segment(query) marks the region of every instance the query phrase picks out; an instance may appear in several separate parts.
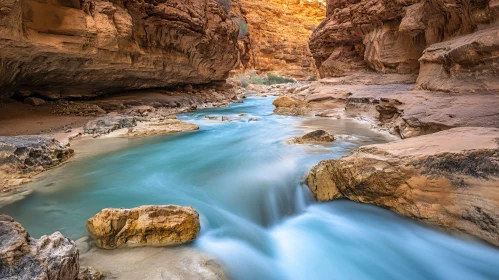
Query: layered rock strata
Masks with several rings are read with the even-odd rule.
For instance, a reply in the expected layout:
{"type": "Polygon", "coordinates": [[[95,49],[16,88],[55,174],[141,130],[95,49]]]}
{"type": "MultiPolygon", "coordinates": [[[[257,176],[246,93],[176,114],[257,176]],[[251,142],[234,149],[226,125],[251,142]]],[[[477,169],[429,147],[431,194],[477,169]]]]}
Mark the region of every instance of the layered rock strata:
{"type": "Polygon", "coordinates": [[[200,230],[199,214],[191,207],[184,207],[169,205],[167,206],[143,206],[131,209],[116,209],[108,208],[103,210],[88,220],[86,225],[90,234],[94,239],[97,246],[104,249],[112,249],[126,247],[155,246],[169,246],[182,244],[193,241],[197,236],[200,230]]]}
{"type": "Polygon", "coordinates": [[[318,75],[313,58],[308,46],[308,39],[315,28],[325,19],[325,0],[308,0],[304,1],[294,0],[238,0],[233,2],[231,9],[232,15],[241,27],[240,38],[239,42],[241,51],[240,70],[249,70],[253,69],[259,72],[274,72],[284,76],[289,76],[301,79],[309,79],[318,75]]]}
{"type": "Polygon", "coordinates": [[[408,138],[432,133],[456,127],[477,126],[499,128],[499,99],[496,93],[477,93],[455,94],[438,91],[413,90],[414,84],[408,84],[411,80],[412,75],[386,74],[363,74],[334,78],[323,79],[307,87],[292,89],[284,92],[288,97],[281,97],[276,100],[292,100],[293,102],[284,102],[276,108],[276,113],[305,110],[318,116],[339,118],[348,117],[368,121],[377,127],[401,138],[408,138]]]}
{"type": "Polygon", "coordinates": [[[84,1],[10,0],[0,2],[0,97],[19,92],[51,99],[84,97],[135,89],[168,87],[181,84],[202,84],[224,80],[237,62],[238,56],[237,38],[238,26],[229,16],[226,10],[214,0],[188,1],[171,0],[165,1],[121,1],[94,0],[84,1]]]}
{"type": "Polygon", "coordinates": [[[307,178],[307,183],[315,198],[320,201],[328,201],[340,198],[347,198],[354,201],[373,204],[387,208],[401,215],[420,220],[435,225],[469,234],[499,246],[499,129],[469,127],[453,129],[429,135],[422,136],[387,144],[365,146],[357,149],[349,155],[338,160],[329,160],[323,161],[313,168],[307,178]]]}
{"type": "Polygon", "coordinates": [[[497,23],[499,4],[496,0],[488,1],[472,1],[468,0],[436,1],[421,0],[401,1],[375,0],[345,1],[328,0],[327,19],[314,32],[310,41],[310,47],[322,77],[340,76],[360,70],[369,69],[384,73],[419,74],[418,87],[422,89],[466,92],[470,90],[495,91],[499,88],[497,54],[499,48],[497,23]]]}

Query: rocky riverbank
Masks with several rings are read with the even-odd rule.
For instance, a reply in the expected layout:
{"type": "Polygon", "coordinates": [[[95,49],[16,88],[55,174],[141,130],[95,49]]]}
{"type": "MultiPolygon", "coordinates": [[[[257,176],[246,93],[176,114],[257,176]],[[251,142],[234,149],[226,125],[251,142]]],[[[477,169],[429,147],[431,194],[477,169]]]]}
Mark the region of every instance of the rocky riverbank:
{"type": "MultiPolygon", "coordinates": [[[[97,248],[94,242],[85,237],[75,242],[65,237],[61,233],[57,232],[39,239],[32,238],[21,225],[8,216],[0,215],[0,275],[1,279],[65,279],[92,280],[115,279],[138,279],[142,278],[155,279],[226,279],[222,266],[212,257],[195,249],[186,247],[164,248],[144,248],[123,249],[116,251],[106,250],[97,248]],[[147,265],[142,264],[147,260],[147,265]]],[[[133,231],[128,225],[128,234],[125,238],[128,246],[158,246],[166,236],[171,242],[177,234],[195,234],[190,238],[173,244],[182,244],[195,238],[199,229],[199,220],[197,212],[193,208],[171,206],[151,206],[128,210],[122,209],[114,212],[123,214],[127,213],[132,215],[140,210],[143,215],[138,218],[150,217],[137,226],[137,220],[134,225],[126,222],[137,230],[133,231]],[[193,231],[183,226],[185,223],[178,223],[179,218],[186,219],[192,218],[197,224],[197,230],[193,231]],[[149,242],[133,244],[141,238],[149,242]],[[149,234],[143,236],[141,231],[149,234]],[[175,231],[170,230],[175,227],[175,231]]],[[[107,216],[107,222],[117,226],[131,216],[122,216],[114,218],[107,216]]],[[[97,225],[93,217],[91,233],[96,234],[97,225]]],[[[164,245],[173,245],[167,241],[164,245]]],[[[106,231],[104,226],[100,231],[106,231]]],[[[99,248],[103,244],[98,242],[99,248]]]]}
{"type": "Polygon", "coordinates": [[[0,105],[7,113],[0,116],[0,130],[5,136],[0,136],[0,182],[2,186],[1,201],[10,201],[12,196],[29,190],[17,186],[30,182],[33,177],[70,159],[74,153],[69,143],[82,139],[108,137],[138,137],[192,131],[199,129],[196,125],[177,120],[175,114],[182,113],[204,108],[227,106],[234,101],[241,102],[245,91],[230,84],[221,84],[217,86],[183,87],[179,89],[132,92],[97,99],[66,101],[68,100],[46,101],[38,105],[26,104],[10,99],[0,105]]]}

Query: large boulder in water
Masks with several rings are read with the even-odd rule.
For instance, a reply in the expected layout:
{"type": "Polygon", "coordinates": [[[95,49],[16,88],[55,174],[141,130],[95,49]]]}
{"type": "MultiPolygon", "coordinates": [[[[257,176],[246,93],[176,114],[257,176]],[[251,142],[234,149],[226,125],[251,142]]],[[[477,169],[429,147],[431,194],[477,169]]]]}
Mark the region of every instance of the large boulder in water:
{"type": "Polygon", "coordinates": [[[323,161],[313,168],[307,179],[307,183],[315,198],[320,201],[328,201],[340,198],[347,198],[354,201],[373,204],[390,209],[399,214],[443,227],[467,233],[499,246],[499,129],[489,128],[468,127],[456,128],[429,135],[416,137],[386,144],[380,144],[361,147],[349,155],[338,160],[323,161]]]}
{"type": "Polygon", "coordinates": [[[152,246],[167,246],[183,244],[194,240],[197,236],[200,230],[199,214],[191,207],[183,207],[172,205],[165,206],[143,206],[131,209],[120,209],[108,208],[103,210],[88,220],[86,225],[90,234],[95,240],[96,245],[101,248],[108,249],[127,247],[152,246]]]}
{"type": "Polygon", "coordinates": [[[64,237],[61,233],[57,232],[49,236],[43,236],[39,239],[32,238],[19,223],[15,222],[12,218],[6,215],[0,215],[0,279],[4,279],[57,280],[76,279],[79,271],[79,253],[74,241],[64,237]]]}

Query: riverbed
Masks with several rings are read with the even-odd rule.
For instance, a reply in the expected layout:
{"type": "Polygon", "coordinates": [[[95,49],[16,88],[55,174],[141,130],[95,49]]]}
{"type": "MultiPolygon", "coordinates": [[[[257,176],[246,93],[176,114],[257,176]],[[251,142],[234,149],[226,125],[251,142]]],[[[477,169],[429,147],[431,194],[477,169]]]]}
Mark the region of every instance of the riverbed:
{"type": "Polygon", "coordinates": [[[78,156],[68,164],[45,173],[27,187],[35,190],[25,198],[1,208],[0,212],[10,215],[22,224],[31,235],[36,237],[58,231],[74,240],[86,236],[85,221],[104,208],[161,204],[191,205],[200,213],[202,230],[194,246],[215,256],[222,262],[230,279],[499,279],[499,250],[474,240],[451,235],[376,207],[343,200],[327,203],[315,203],[303,181],[309,169],[321,160],[340,158],[359,146],[392,141],[390,136],[372,130],[368,124],[346,119],[280,116],[273,114],[273,97],[262,98],[250,97],[242,104],[179,115],[179,119],[197,124],[199,131],[171,135],[132,139],[123,138],[79,141],[74,146],[78,156]],[[325,129],[338,139],[329,145],[290,145],[286,143],[291,138],[319,128],[325,129]],[[234,119],[230,122],[206,119],[206,115],[225,116],[234,119]]]}

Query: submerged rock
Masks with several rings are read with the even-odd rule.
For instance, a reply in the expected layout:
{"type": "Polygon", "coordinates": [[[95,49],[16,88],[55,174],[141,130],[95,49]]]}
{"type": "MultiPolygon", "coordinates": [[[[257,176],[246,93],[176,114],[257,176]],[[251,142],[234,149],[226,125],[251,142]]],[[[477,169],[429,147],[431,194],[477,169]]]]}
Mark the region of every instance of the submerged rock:
{"type": "Polygon", "coordinates": [[[194,240],[199,232],[200,228],[199,214],[191,207],[184,207],[169,205],[167,206],[143,206],[131,209],[118,209],[108,208],[103,210],[87,221],[86,227],[98,247],[106,249],[112,249],[126,247],[153,246],[167,246],[183,244],[194,240]]]}
{"type": "Polygon", "coordinates": [[[104,273],[102,271],[95,269],[91,267],[80,267],[80,269],[77,280],[102,280],[106,278],[104,273]]]}
{"type": "Polygon", "coordinates": [[[62,145],[61,143],[50,136],[38,135],[16,136],[10,137],[4,136],[0,136],[0,185],[3,191],[9,191],[11,187],[24,183],[29,182],[31,177],[41,172],[56,166],[67,160],[74,155],[74,151],[68,147],[62,145]]]}
{"type": "Polygon", "coordinates": [[[399,214],[424,221],[436,225],[470,234],[495,245],[499,245],[499,128],[469,128],[456,128],[433,134],[385,144],[365,146],[338,160],[323,161],[313,168],[307,178],[307,183],[315,198],[320,201],[328,201],[340,198],[347,198],[354,201],[373,204],[390,209],[399,214]]]}
{"type": "Polygon", "coordinates": [[[49,236],[43,236],[39,239],[32,238],[19,223],[15,222],[11,217],[4,215],[0,215],[0,279],[19,279],[42,280],[48,279],[53,280],[63,280],[76,279],[78,275],[79,267],[78,259],[79,253],[74,241],[64,237],[61,233],[57,232],[49,236]]]}
{"type": "Polygon", "coordinates": [[[296,137],[289,141],[289,142],[293,144],[318,143],[327,143],[332,142],[336,139],[331,135],[327,132],[323,130],[317,130],[312,132],[311,132],[301,137],[296,137]]]}

